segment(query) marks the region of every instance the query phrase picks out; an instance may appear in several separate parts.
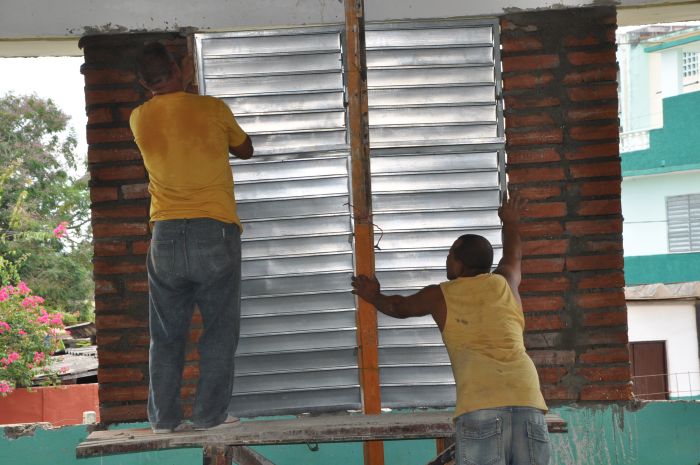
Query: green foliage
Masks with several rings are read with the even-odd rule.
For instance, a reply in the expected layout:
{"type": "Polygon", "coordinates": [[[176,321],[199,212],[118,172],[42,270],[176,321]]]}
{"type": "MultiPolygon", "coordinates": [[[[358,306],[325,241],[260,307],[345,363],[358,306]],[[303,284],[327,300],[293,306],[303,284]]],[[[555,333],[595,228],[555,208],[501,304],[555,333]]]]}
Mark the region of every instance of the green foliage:
{"type": "Polygon", "coordinates": [[[78,313],[82,321],[90,320],[93,314],[92,249],[91,242],[89,189],[85,177],[79,178],[72,174],[78,170],[75,154],[76,142],[75,134],[67,129],[68,117],[50,100],[45,100],[35,96],[18,96],[8,94],[0,98],[0,278],[3,284],[19,281],[19,275],[37,292],[47,298],[47,308],[66,313],[78,313]],[[66,224],[66,233],[54,229],[61,223],[66,224]]]}

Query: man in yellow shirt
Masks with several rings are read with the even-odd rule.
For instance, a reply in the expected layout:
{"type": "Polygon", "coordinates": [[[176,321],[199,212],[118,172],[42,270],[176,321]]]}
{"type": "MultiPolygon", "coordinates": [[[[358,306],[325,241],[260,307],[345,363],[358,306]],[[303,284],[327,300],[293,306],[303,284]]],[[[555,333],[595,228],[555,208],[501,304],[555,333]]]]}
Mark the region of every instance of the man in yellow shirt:
{"type": "Polygon", "coordinates": [[[239,126],[225,102],[216,98],[186,93],[182,70],[167,49],[161,43],[152,43],[144,47],[137,61],[137,69],[141,84],[152,92],[153,97],[131,113],[130,125],[149,175],[150,215],[152,238],[147,259],[149,287],[149,321],[150,335],[148,417],[154,432],[163,433],[183,429],[180,390],[189,328],[195,305],[199,308],[203,321],[203,332],[199,340],[200,372],[192,418],[194,429],[206,429],[237,422],[237,418],[227,415],[233,384],[233,359],[239,336],[241,264],[241,225],[237,213],[229,154],[246,160],[254,154],[251,140],[239,126]]]}
{"type": "Polygon", "coordinates": [[[526,464],[545,465],[549,463],[549,438],[544,414],[547,409],[541,393],[537,371],[525,350],[523,338],[524,320],[518,288],[521,280],[521,244],[518,231],[520,218],[519,211],[525,204],[517,196],[504,202],[499,211],[503,226],[503,257],[494,272],[490,273],[493,260],[492,245],[482,236],[467,234],[457,239],[450,249],[446,263],[448,281],[427,287],[408,297],[382,295],[377,279],[364,276],[353,277],[353,292],[388,316],[402,318],[432,315],[440,330],[450,358],[457,389],[457,403],[455,411],[456,443],[456,465],[475,464],[526,464]]]}

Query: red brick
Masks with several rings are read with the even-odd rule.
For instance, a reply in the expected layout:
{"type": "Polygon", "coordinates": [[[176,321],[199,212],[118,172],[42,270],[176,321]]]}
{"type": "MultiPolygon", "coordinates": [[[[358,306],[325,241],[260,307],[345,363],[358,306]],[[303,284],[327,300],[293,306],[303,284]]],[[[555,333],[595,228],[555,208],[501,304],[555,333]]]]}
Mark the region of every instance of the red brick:
{"type": "Polygon", "coordinates": [[[554,162],[562,160],[558,150],[554,148],[534,148],[532,149],[509,149],[507,156],[507,161],[508,165],[516,165],[532,163],[554,162]]]}
{"type": "Polygon", "coordinates": [[[517,71],[528,71],[555,68],[559,66],[559,56],[556,54],[535,54],[537,55],[513,56],[504,56],[502,59],[502,68],[504,73],[507,73],[517,71]]]}
{"type": "MultiPolygon", "coordinates": [[[[95,323],[98,330],[107,330],[128,329],[132,331],[136,329],[148,327],[148,316],[144,313],[144,317],[139,317],[123,314],[97,314],[95,323]]],[[[99,299],[98,302],[102,302],[99,299]]]]}
{"type": "Polygon", "coordinates": [[[96,335],[97,345],[101,348],[114,344],[122,342],[123,334],[108,334],[102,331],[96,335]]]}
{"type": "Polygon", "coordinates": [[[583,51],[569,52],[567,55],[567,60],[572,64],[578,66],[596,64],[612,64],[616,63],[616,55],[614,47],[603,51],[583,51]]]}
{"type": "MultiPolygon", "coordinates": [[[[579,192],[577,193],[582,197],[605,196],[612,195],[617,196],[621,196],[621,179],[613,179],[615,180],[592,181],[574,184],[568,185],[579,192]]],[[[615,169],[614,165],[609,167],[610,168],[615,169]]]]}
{"type": "Polygon", "coordinates": [[[583,178],[604,177],[621,176],[621,162],[617,161],[603,162],[591,162],[575,164],[570,164],[569,171],[572,178],[576,179],[583,178]]]}
{"type": "Polygon", "coordinates": [[[591,216],[612,215],[621,213],[621,203],[619,199],[606,199],[604,200],[595,200],[581,201],[577,210],[577,214],[580,216],[591,216]]]}
{"type": "MultiPolygon", "coordinates": [[[[550,126],[555,124],[553,117],[549,113],[541,112],[542,113],[526,114],[515,113],[508,116],[506,122],[507,129],[516,128],[527,127],[550,126]]],[[[558,156],[557,159],[561,159],[558,156]]]]}
{"type": "Polygon", "coordinates": [[[92,212],[93,219],[116,218],[142,218],[147,219],[149,208],[147,205],[112,205],[98,208],[94,208],[92,212]]]}
{"type": "Polygon", "coordinates": [[[112,113],[111,108],[105,107],[101,107],[92,109],[87,112],[87,125],[95,124],[108,123],[113,121],[113,117],[112,113]]]}
{"type": "Polygon", "coordinates": [[[97,295],[112,294],[116,293],[117,289],[113,281],[101,280],[95,280],[95,292],[97,295]]]}
{"type": "Polygon", "coordinates": [[[189,362],[198,361],[200,360],[200,356],[196,348],[197,347],[193,345],[191,349],[187,351],[186,355],[185,360],[189,362]]]}
{"type": "Polygon", "coordinates": [[[99,385],[99,396],[100,402],[117,402],[122,401],[145,400],[148,398],[148,385],[124,386],[99,385]]]}
{"type": "Polygon", "coordinates": [[[518,193],[524,198],[530,200],[542,200],[560,197],[562,193],[561,187],[554,185],[549,185],[545,186],[531,187],[511,186],[513,191],[518,193]]]}
{"type": "Polygon", "coordinates": [[[581,376],[590,382],[603,381],[629,381],[631,377],[630,366],[624,367],[588,367],[578,368],[575,373],[581,376]]]}
{"type": "Polygon", "coordinates": [[[199,376],[200,371],[198,366],[193,364],[188,364],[190,365],[186,365],[183,371],[183,378],[186,379],[197,379],[199,376]]]}
{"type": "Polygon", "coordinates": [[[118,196],[117,187],[91,187],[90,192],[91,202],[101,202],[117,200],[118,196]]]}
{"type": "Polygon", "coordinates": [[[108,424],[121,423],[119,422],[132,421],[145,420],[147,415],[147,408],[146,403],[121,405],[115,406],[108,406],[103,403],[100,406],[100,417],[101,423],[108,424]]]}
{"type": "MultiPolygon", "coordinates": [[[[581,307],[587,309],[593,309],[609,307],[624,307],[626,303],[623,289],[619,289],[610,291],[602,291],[579,295],[576,300],[577,304],[581,307]]],[[[591,316],[587,315],[585,319],[587,321],[595,321],[600,318],[608,318],[603,314],[590,314],[591,316]]],[[[623,311],[622,315],[626,322],[626,315],[623,311]]],[[[610,318],[616,318],[613,313],[610,318]]]]}
{"type": "Polygon", "coordinates": [[[524,274],[553,273],[559,273],[563,271],[565,266],[565,257],[559,257],[555,258],[527,258],[522,261],[522,269],[524,274]]]}
{"type": "MultiPolygon", "coordinates": [[[[617,83],[610,83],[612,84],[604,83],[606,84],[595,85],[591,85],[580,87],[576,87],[567,89],[567,94],[570,100],[574,102],[579,102],[601,100],[616,100],[618,95],[617,83]]],[[[617,115],[617,111],[615,111],[614,116],[616,119],[617,115]]]]}
{"type": "Polygon", "coordinates": [[[506,35],[501,42],[502,50],[504,53],[515,52],[520,52],[538,50],[542,49],[542,42],[539,36],[535,35],[515,35],[517,36],[506,35]]]}
{"type": "Polygon", "coordinates": [[[145,278],[144,280],[134,281],[128,281],[126,284],[126,288],[128,292],[148,292],[149,288],[148,282],[145,278]]]}
{"type": "Polygon", "coordinates": [[[551,129],[544,129],[521,131],[508,130],[506,133],[506,142],[509,147],[514,146],[540,145],[547,144],[559,144],[563,142],[563,130],[560,128],[555,128],[551,129]]]}
{"type": "Polygon", "coordinates": [[[519,290],[521,293],[530,292],[562,291],[565,291],[569,286],[569,279],[563,276],[555,276],[557,277],[539,278],[534,278],[528,277],[522,281],[519,290]]]}
{"type": "Polygon", "coordinates": [[[575,160],[595,158],[614,157],[619,157],[619,143],[604,143],[602,144],[596,144],[581,146],[565,151],[565,158],[571,160],[575,160]]]}
{"type": "Polygon", "coordinates": [[[625,284],[624,272],[614,272],[612,273],[604,273],[606,274],[597,273],[594,275],[581,278],[578,282],[577,288],[582,289],[607,288],[623,288],[625,284]]]}
{"type": "Polygon", "coordinates": [[[148,223],[101,223],[93,225],[93,231],[94,237],[110,237],[133,236],[143,236],[149,234],[148,223]]]}
{"type": "Polygon", "coordinates": [[[555,295],[553,296],[542,296],[532,297],[526,296],[522,297],[523,311],[525,312],[560,311],[564,309],[564,299],[560,296],[555,295]]]}
{"type": "Polygon", "coordinates": [[[624,265],[623,257],[619,254],[612,255],[603,255],[581,256],[566,256],[566,269],[570,271],[601,270],[623,270],[624,265]]]}
{"type": "MultiPolygon", "coordinates": [[[[623,311],[617,311],[613,312],[587,312],[584,316],[584,326],[588,327],[609,326],[622,326],[627,324],[627,314],[623,311]]],[[[600,302],[593,302],[592,304],[600,306],[613,306],[615,302],[608,302],[602,301],[600,302]]],[[[617,306],[621,306],[619,302],[617,306]]]]}
{"type": "Polygon", "coordinates": [[[598,31],[594,32],[590,32],[585,35],[574,34],[564,37],[563,43],[565,47],[574,47],[596,45],[604,43],[615,43],[615,29],[608,29],[602,33],[598,31]]]}
{"type": "Polygon", "coordinates": [[[507,92],[512,90],[527,89],[531,89],[545,87],[553,83],[554,81],[554,75],[550,72],[545,72],[543,73],[511,74],[503,81],[504,89],[507,92]]]}
{"type": "Polygon", "coordinates": [[[547,384],[543,384],[541,387],[544,398],[547,400],[557,401],[562,400],[575,400],[579,397],[577,391],[570,387],[558,385],[555,386],[547,384]]]}
{"type": "Polygon", "coordinates": [[[85,79],[85,84],[88,86],[94,85],[117,84],[125,84],[138,82],[136,75],[133,71],[124,69],[89,69],[83,72],[85,79]]]}
{"type": "Polygon", "coordinates": [[[116,262],[106,262],[102,260],[95,260],[94,265],[94,274],[104,274],[108,275],[115,274],[121,274],[142,273],[146,272],[146,263],[116,262]]]}
{"type": "Polygon", "coordinates": [[[117,349],[113,350],[101,349],[99,352],[99,356],[100,366],[120,365],[139,364],[143,364],[148,363],[149,357],[149,353],[148,349],[135,349],[131,348],[130,350],[117,349]]]}
{"type": "Polygon", "coordinates": [[[524,340],[527,350],[544,349],[549,349],[553,347],[559,347],[566,336],[565,333],[566,329],[562,331],[534,332],[524,332],[524,340]]]}
{"type": "Polygon", "coordinates": [[[565,239],[560,239],[558,240],[536,240],[524,241],[522,245],[523,256],[552,255],[565,255],[569,246],[569,241],[565,239]]]}
{"type": "Polygon", "coordinates": [[[140,165],[133,165],[113,166],[91,169],[91,178],[97,181],[131,180],[146,178],[146,172],[144,166],[139,164],[140,165]]]}
{"type": "Polygon", "coordinates": [[[136,368],[98,368],[98,378],[101,385],[104,383],[133,382],[143,381],[145,377],[143,370],[136,368]]]}
{"type": "Polygon", "coordinates": [[[132,112],[135,107],[120,107],[117,112],[118,116],[117,120],[120,121],[129,121],[132,112]]]}
{"type": "Polygon", "coordinates": [[[529,203],[525,208],[522,214],[522,218],[553,218],[566,216],[567,212],[567,207],[565,202],[547,202],[545,203],[529,203]]]}
{"type": "Polygon", "coordinates": [[[131,329],[126,339],[127,343],[128,343],[129,347],[150,347],[150,336],[148,332],[144,328],[144,332],[140,334],[135,330],[131,329]]]}
{"type": "Polygon", "coordinates": [[[126,161],[141,160],[141,153],[136,149],[100,149],[93,147],[88,147],[88,159],[90,163],[100,163],[118,161],[126,161]]]}
{"type": "Polygon", "coordinates": [[[528,354],[536,365],[540,366],[543,365],[573,365],[576,357],[576,352],[573,350],[534,350],[528,352],[528,354]]]}
{"type": "Polygon", "coordinates": [[[105,256],[112,256],[127,255],[127,250],[126,243],[122,242],[94,242],[94,253],[96,257],[105,256]]]}
{"type": "Polygon", "coordinates": [[[85,98],[88,105],[111,103],[133,102],[137,102],[141,100],[141,97],[139,93],[133,89],[112,89],[108,90],[86,90],[85,94],[85,98]]]}
{"type": "Polygon", "coordinates": [[[545,168],[532,168],[510,167],[508,171],[509,184],[513,184],[548,181],[560,181],[565,179],[564,169],[558,165],[557,167],[545,168]]]}
{"type": "Polygon", "coordinates": [[[539,367],[537,370],[541,384],[555,384],[560,382],[563,377],[567,374],[567,369],[563,367],[539,367]]]}
{"type": "Polygon", "coordinates": [[[87,143],[91,144],[133,141],[133,134],[129,128],[87,128],[87,143]]]}
{"type": "Polygon", "coordinates": [[[622,220],[607,219],[605,220],[571,221],[566,223],[566,231],[571,234],[577,236],[586,236],[598,234],[622,234],[622,220]]]}
{"type": "Polygon", "coordinates": [[[631,384],[627,383],[626,384],[598,385],[586,385],[581,389],[580,396],[580,401],[607,401],[616,400],[623,401],[630,400],[632,396],[631,384]]]}
{"type": "Polygon", "coordinates": [[[619,252],[623,251],[622,240],[587,240],[580,246],[582,252],[608,253],[619,252]]]}
{"type": "Polygon", "coordinates": [[[600,126],[579,126],[571,127],[568,132],[571,138],[576,141],[592,141],[613,139],[618,141],[619,135],[619,125],[617,123],[600,126]]]}
{"type": "Polygon", "coordinates": [[[147,254],[150,242],[151,241],[134,241],[132,244],[132,253],[135,255],[143,255],[147,254]]]}
{"type": "Polygon", "coordinates": [[[148,191],[148,183],[143,183],[139,184],[131,184],[125,185],[121,187],[122,196],[127,200],[150,198],[150,195],[148,191]]]}
{"type": "Polygon", "coordinates": [[[611,331],[602,326],[600,326],[592,330],[588,331],[577,330],[576,337],[577,344],[580,346],[589,347],[595,345],[610,345],[627,344],[628,338],[627,329],[611,331]]]}
{"type": "MultiPolygon", "coordinates": [[[[556,107],[560,106],[560,98],[551,96],[550,97],[540,96],[519,96],[506,94],[504,98],[505,103],[506,121],[512,112],[512,110],[541,108],[552,107],[556,107]]],[[[507,79],[504,79],[504,85],[507,85],[507,79]]]]}
{"type": "Polygon", "coordinates": [[[616,347],[612,348],[608,348],[590,349],[579,356],[579,361],[583,363],[595,364],[606,363],[610,363],[629,362],[630,356],[627,347],[616,347]]]}
{"type": "Polygon", "coordinates": [[[618,117],[618,110],[616,105],[604,105],[603,106],[591,107],[575,108],[567,110],[566,115],[566,120],[572,122],[605,120],[609,119],[617,121],[618,117]]]}
{"type": "Polygon", "coordinates": [[[566,327],[566,324],[559,315],[545,315],[543,316],[527,316],[525,319],[525,327],[527,331],[540,330],[544,330],[561,329],[566,327]]]}
{"type": "Polygon", "coordinates": [[[563,80],[564,85],[575,85],[594,82],[603,82],[607,81],[614,82],[617,80],[617,65],[607,65],[603,66],[599,66],[590,70],[568,73],[563,80]]]}
{"type": "Polygon", "coordinates": [[[538,221],[536,222],[530,222],[521,224],[519,230],[521,238],[525,239],[534,237],[541,238],[550,238],[563,236],[564,228],[560,222],[550,221],[538,221]]]}

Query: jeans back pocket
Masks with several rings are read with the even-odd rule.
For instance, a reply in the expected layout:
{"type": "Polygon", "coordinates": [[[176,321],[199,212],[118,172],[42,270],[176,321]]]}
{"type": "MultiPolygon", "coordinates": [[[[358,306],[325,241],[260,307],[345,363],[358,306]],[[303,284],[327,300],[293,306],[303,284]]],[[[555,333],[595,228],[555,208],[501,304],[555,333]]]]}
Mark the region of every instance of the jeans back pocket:
{"type": "Polygon", "coordinates": [[[531,465],[548,465],[550,460],[550,449],[548,428],[546,424],[537,423],[532,421],[527,421],[527,427],[528,443],[530,454],[530,461],[531,465]]]}
{"type": "Polygon", "coordinates": [[[175,248],[173,240],[152,240],[150,244],[149,258],[156,274],[161,276],[170,275],[173,273],[175,248]]]}
{"type": "Polygon", "coordinates": [[[488,465],[493,464],[501,460],[502,456],[502,420],[498,417],[481,420],[470,420],[462,424],[457,439],[460,443],[461,456],[463,463],[474,465],[488,465]]]}

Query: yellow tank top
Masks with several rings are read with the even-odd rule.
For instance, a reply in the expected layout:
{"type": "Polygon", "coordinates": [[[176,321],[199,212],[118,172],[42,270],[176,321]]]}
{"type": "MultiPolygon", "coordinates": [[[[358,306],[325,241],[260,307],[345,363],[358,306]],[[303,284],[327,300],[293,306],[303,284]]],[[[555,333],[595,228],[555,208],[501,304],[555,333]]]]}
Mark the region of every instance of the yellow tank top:
{"type": "Polygon", "coordinates": [[[221,99],[182,92],[175,92],[156,96],[132,111],[130,118],[130,125],[149,175],[149,191],[151,195],[150,221],[197,218],[213,218],[224,222],[240,224],[234,197],[234,186],[232,172],[229,162],[229,146],[238,146],[246,140],[246,133],[240,128],[228,106],[221,99]]]}
{"type": "Polygon", "coordinates": [[[538,375],[534,364],[526,352],[523,339],[524,315],[505,278],[496,274],[483,274],[473,277],[460,278],[440,284],[445,299],[447,311],[442,337],[448,351],[457,388],[457,401],[455,417],[475,410],[508,406],[524,406],[547,410],[540,388],[538,375]]]}

